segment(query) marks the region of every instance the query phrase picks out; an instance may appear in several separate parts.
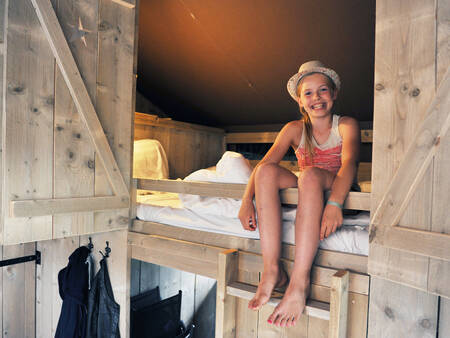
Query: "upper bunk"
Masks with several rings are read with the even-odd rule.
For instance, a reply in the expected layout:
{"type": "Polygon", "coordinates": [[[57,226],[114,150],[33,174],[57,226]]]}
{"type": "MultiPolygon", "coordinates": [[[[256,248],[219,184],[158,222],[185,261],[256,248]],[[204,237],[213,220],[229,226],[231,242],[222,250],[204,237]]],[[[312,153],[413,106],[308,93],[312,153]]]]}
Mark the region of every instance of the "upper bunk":
{"type": "MultiPolygon", "coordinates": [[[[271,144],[275,139],[277,132],[226,132],[222,129],[181,122],[142,113],[135,113],[135,140],[146,139],[157,139],[165,150],[168,158],[170,179],[152,179],[135,177],[137,181],[137,189],[199,195],[213,197],[222,197],[240,199],[245,191],[245,184],[183,181],[173,180],[177,178],[183,178],[195,170],[210,167],[215,165],[229,145],[235,144],[262,143],[271,144]]],[[[363,162],[359,164],[358,179],[362,192],[350,192],[345,202],[344,209],[357,210],[370,210],[370,191],[371,163],[363,162]]],[[[298,201],[298,194],[297,187],[281,190],[280,195],[283,204],[295,205],[298,201]]],[[[361,134],[362,143],[371,143],[372,137],[372,130],[362,129],[361,134]]],[[[281,165],[293,171],[298,170],[296,162],[289,160],[280,162],[281,165]]],[[[257,165],[257,160],[249,161],[253,166],[257,165]]]]}

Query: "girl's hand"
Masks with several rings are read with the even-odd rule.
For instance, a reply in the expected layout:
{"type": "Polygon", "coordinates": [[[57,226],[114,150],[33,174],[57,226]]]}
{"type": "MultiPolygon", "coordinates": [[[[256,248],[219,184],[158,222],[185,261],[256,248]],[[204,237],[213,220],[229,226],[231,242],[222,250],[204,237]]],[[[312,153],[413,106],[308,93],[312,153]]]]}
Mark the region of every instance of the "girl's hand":
{"type": "Polygon", "coordinates": [[[336,229],[342,225],[343,219],[342,210],[338,207],[333,205],[327,204],[325,207],[322,217],[321,227],[320,232],[320,241],[327,237],[332,233],[336,231],[336,229]]]}
{"type": "Polygon", "coordinates": [[[245,230],[254,231],[255,231],[257,227],[256,216],[255,207],[254,209],[253,201],[251,200],[244,199],[242,202],[239,212],[238,217],[240,220],[242,225],[245,230]]]}

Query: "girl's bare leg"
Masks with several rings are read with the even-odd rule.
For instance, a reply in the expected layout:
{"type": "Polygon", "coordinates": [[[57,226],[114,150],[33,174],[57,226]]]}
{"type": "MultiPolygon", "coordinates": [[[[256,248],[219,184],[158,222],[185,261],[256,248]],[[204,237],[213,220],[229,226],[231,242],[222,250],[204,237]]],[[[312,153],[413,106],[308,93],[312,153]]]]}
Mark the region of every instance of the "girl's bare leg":
{"type": "Polygon", "coordinates": [[[268,322],[276,325],[285,326],[292,326],[297,322],[304,309],[309,292],[310,284],[310,271],[319,243],[320,226],[323,209],[323,191],[331,188],[335,175],[325,170],[317,168],[310,168],[302,172],[298,180],[298,184],[299,198],[295,224],[295,257],[293,270],[290,279],[289,285],[282,300],[269,317],[268,322]]]}
{"type": "Polygon", "coordinates": [[[281,211],[281,207],[278,190],[297,186],[297,177],[290,171],[275,164],[267,163],[258,167],[255,178],[255,187],[256,205],[260,238],[264,269],[255,297],[249,302],[248,307],[251,309],[257,310],[268,301],[274,288],[283,285],[287,282],[287,275],[280,268],[279,264],[281,249],[281,232],[282,228],[281,211]]]}

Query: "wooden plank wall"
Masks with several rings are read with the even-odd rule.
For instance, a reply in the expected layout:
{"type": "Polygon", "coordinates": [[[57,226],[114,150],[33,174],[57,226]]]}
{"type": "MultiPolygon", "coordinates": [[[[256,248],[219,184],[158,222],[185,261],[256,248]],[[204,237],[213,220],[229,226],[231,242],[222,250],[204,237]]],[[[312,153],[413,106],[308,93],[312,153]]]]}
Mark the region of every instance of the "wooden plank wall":
{"type": "MultiPolygon", "coordinates": [[[[3,243],[12,244],[128,228],[128,211],[90,212],[67,215],[9,218],[9,200],[14,199],[28,199],[82,197],[108,195],[112,193],[104,170],[92,144],[85,125],[77,111],[61,72],[56,64],[48,42],[44,34],[30,0],[2,1],[4,8],[2,14],[7,21],[3,52],[6,56],[3,92],[4,112],[2,122],[2,150],[3,178],[2,187],[3,243]]],[[[108,0],[94,1],[51,0],[63,31],[106,135],[126,184],[130,187],[131,173],[136,58],[135,53],[135,35],[137,27],[134,4],[125,6],[108,0]]]]}
{"type": "Polygon", "coordinates": [[[183,178],[194,171],[200,169],[215,165],[221,157],[225,150],[224,137],[224,131],[220,129],[193,124],[174,121],[167,119],[161,119],[155,116],[141,113],[136,113],[135,122],[135,140],[147,138],[158,140],[162,145],[166,153],[169,164],[169,177],[174,179],[179,178],[183,178]]]}
{"type": "MultiPolygon", "coordinates": [[[[1,0],[0,5],[0,70],[2,120],[2,146],[13,151],[3,152],[0,161],[2,173],[13,172],[25,180],[2,180],[2,216],[7,213],[9,196],[24,198],[91,196],[104,193],[107,187],[100,171],[95,168],[95,153],[84,126],[75,108],[29,0],[1,0]],[[14,152],[18,145],[23,151],[14,152]]],[[[12,242],[27,241],[48,238],[62,238],[57,240],[0,247],[0,257],[4,259],[33,254],[37,248],[42,252],[42,264],[37,266],[32,262],[3,268],[0,280],[0,324],[2,336],[21,337],[54,337],[62,302],[58,294],[57,273],[68,263],[68,257],[77,246],[88,244],[88,237],[79,235],[100,231],[107,231],[118,227],[127,229],[128,214],[111,212],[36,217],[30,219],[6,220],[3,238],[12,242]]],[[[91,98],[99,113],[113,151],[126,182],[130,184],[132,153],[132,125],[134,109],[135,72],[134,41],[136,26],[135,9],[109,1],[72,1],[52,0],[52,4],[58,16],[91,98]],[[85,29],[85,34],[80,34],[77,28],[85,29]]],[[[104,250],[106,239],[110,242],[112,253],[108,263],[115,299],[121,305],[120,328],[122,338],[128,335],[130,257],[127,244],[127,230],[120,230],[93,235],[94,251],[104,250]]],[[[100,254],[94,254],[98,263],[100,254]]]]}
{"type": "MultiPolygon", "coordinates": [[[[372,177],[372,211],[374,211],[413,137],[417,127],[424,116],[449,62],[449,2],[440,0],[407,0],[398,1],[378,0],[376,12],[375,84],[374,143],[372,177]]],[[[424,290],[443,287],[448,288],[448,277],[450,273],[450,262],[440,261],[371,244],[369,259],[369,271],[378,277],[372,276],[369,312],[369,337],[393,336],[400,337],[436,337],[439,327],[439,337],[449,335],[447,321],[448,301],[437,296],[393,282],[403,283],[424,290]],[[438,273],[446,278],[437,277],[438,273]]],[[[447,209],[441,202],[448,199],[449,147],[442,147],[417,190],[399,224],[419,229],[450,232],[447,209]]],[[[444,144],[450,144],[448,136],[444,144]]]]}
{"type": "Polygon", "coordinates": [[[214,337],[215,331],[215,311],[216,289],[216,280],[199,275],[175,269],[144,262],[132,259],[131,268],[131,285],[130,292],[131,296],[147,291],[159,286],[162,300],[178,293],[178,290],[182,290],[182,296],[181,319],[186,325],[193,323],[195,326],[195,337],[214,337]]]}

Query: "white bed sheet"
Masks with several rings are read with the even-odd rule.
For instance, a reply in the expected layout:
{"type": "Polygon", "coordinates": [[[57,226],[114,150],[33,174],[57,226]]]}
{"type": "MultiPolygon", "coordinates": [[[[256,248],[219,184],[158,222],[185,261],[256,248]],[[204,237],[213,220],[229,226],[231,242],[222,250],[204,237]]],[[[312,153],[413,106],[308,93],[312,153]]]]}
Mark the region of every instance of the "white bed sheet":
{"type": "MultiPolygon", "coordinates": [[[[259,239],[259,231],[246,231],[241,225],[240,221],[236,218],[227,217],[223,215],[205,214],[200,214],[184,207],[177,194],[171,193],[162,193],[160,194],[143,195],[138,196],[137,217],[142,220],[156,222],[179,227],[218,233],[225,234],[254,239],[259,239]]],[[[369,212],[362,212],[357,215],[344,218],[344,225],[337,231],[324,240],[320,242],[320,248],[325,249],[364,255],[368,255],[368,233],[367,229],[369,222],[369,212]]],[[[290,244],[294,244],[294,229],[295,209],[291,207],[291,210],[283,209],[283,242],[290,244]]]]}

